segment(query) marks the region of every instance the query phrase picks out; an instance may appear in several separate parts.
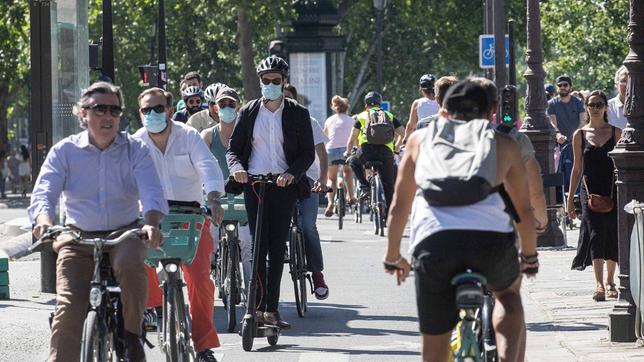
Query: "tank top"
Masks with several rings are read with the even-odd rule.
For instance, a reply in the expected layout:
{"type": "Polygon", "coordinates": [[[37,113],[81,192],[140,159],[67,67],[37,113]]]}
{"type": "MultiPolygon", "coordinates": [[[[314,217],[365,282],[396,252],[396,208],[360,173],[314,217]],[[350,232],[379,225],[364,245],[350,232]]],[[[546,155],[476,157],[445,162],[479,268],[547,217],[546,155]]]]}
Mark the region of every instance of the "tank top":
{"type": "Polygon", "coordinates": [[[424,118],[435,115],[439,112],[439,108],[438,104],[435,100],[431,100],[427,98],[422,98],[418,103],[417,114],[418,120],[422,120],[424,118]]]}
{"type": "Polygon", "coordinates": [[[226,152],[227,148],[222,144],[220,136],[220,125],[218,124],[213,127],[212,138],[210,150],[216,159],[220,167],[224,177],[224,180],[228,180],[230,175],[227,163],[226,156],[226,152]]]}
{"type": "Polygon", "coordinates": [[[512,232],[513,228],[510,217],[504,210],[505,205],[499,193],[493,193],[483,200],[471,205],[451,207],[433,207],[428,204],[418,188],[414,200],[411,215],[411,231],[409,252],[413,253],[416,246],[426,238],[440,231],[449,230],[467,230],[490,231],[504,233],[512,232]]]}

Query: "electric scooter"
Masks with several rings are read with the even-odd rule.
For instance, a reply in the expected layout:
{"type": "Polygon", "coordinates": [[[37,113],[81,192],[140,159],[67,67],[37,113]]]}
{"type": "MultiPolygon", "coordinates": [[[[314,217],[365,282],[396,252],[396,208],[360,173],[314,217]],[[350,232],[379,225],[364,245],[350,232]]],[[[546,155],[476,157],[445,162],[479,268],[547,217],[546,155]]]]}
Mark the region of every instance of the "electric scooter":
{"type": "Polygon", "coordinates": [[[250,183],[259,183],[259,195],[256,225],[253,241],[252,277],[250,281],[246,309],[246,313],[243,318],[241,328],[242,346],[245,351],[251,351],[252,349],[254,338],[267,337],[268,343],[272,346],[277,344],[281,331],[280,327],[269,325],[265,325],[257,321],[256,312],[256,296],[258,280],[257,276],[259,259],[259,244],[261,237],[263,219],[264,199],[265,191],[267,183],[274,183],[275,179],[272,175],[262,176],[249,176],[250,183]]]}

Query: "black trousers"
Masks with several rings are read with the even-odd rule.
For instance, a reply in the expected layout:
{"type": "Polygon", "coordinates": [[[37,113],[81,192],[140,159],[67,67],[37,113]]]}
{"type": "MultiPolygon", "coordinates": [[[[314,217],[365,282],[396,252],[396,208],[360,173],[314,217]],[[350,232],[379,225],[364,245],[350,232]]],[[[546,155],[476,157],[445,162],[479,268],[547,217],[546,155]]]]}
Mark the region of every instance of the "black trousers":
{"type": "Polygon", "coordinates": [[[351,158],[350,165],[356,178],[360,184],[360,188],[368,188],[369,184],[365,176],[364,165],[367,161],[377,161],[382,162],[382,166],[379,167],[379,171],[382,182],[387,205],[387,209],[391,204],[393,195],[394,187],[395,165],[392,151],[385,145],[378,145],[362,144],[361,149],[362,153],[360,157],[351,158]]]}
{"type": "MultiPolygon", "coordinates": [[[[259,242],[258,277],[260,281],[256,295],[257,310],[263,311],[274,312],[278,311],[278,304],[280,293],[280,286],[284,265],[284,257],[286,249],[286,244],[290,223],[294,210],[295,203],[297,199],[297,191],[296,186],[292,185],[283,188],[267,183],[263,203],[263,217],[261,235],[259,242]]],[[[259,202],[258,198],[260,185],[258,184],[253,187],[249,184],[244,184],[244,197],[249,223],[250,232],[254,240],[259,202]]]]}

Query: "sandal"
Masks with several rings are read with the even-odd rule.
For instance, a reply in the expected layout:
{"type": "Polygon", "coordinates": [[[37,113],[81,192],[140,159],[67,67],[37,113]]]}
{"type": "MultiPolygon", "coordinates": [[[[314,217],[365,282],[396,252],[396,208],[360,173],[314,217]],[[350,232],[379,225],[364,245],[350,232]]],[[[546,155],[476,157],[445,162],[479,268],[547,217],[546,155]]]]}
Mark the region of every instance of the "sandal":
{"type": "Polygon", "coordinates": [[[603,301],[605,301],[606,297],[606,293],[604,287],[603,287],[599,286],[601,287],[596,287],[595,291],[593,292],[592,299],[598,302],[603,301]]]}
{"type": "Polygon", "coordinates": [[[324,216],[329,217],[333,216],[334,212],[334,204],[329,204],[325,210],[324,216]]]}
{"type": "Polygon", "coordinates": [[[606,298],[614,298],[614,299],[618,298],[618,292],[614,283],[607,283],[606,298]]]}

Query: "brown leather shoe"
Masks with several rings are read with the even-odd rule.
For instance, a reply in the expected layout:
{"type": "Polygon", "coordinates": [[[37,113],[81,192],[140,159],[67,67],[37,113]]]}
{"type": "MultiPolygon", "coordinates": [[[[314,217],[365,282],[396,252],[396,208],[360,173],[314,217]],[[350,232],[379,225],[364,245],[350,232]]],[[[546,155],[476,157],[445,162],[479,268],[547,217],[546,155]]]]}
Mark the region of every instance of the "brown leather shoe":
{"type": "Polygon", "coordinates": [[[127,362],[146,362],[146,358],[141,337],[135,334],[125,330],[124,335],[126,349],[125,360],[127,362]]]}
{"type": "Polygon", "coordinates": [[[280,312],[265,312],[264,315],[265,324],[278,327],[279,329],[283,329],[286,330],[291,328],[291,325],[282,319],[279,313],[280,312]]]}

